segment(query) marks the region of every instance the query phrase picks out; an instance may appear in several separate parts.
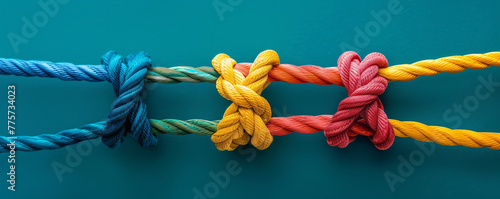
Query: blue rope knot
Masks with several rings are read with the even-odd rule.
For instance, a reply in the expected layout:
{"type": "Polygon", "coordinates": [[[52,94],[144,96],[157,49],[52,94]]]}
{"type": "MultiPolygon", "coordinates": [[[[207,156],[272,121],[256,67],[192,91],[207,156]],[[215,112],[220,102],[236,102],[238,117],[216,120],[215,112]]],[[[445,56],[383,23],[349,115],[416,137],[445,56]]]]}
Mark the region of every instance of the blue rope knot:
{"type": "Polygon", "coordinates": [[[157,144],[157,137],[152,132],[150,123],[147,117],[146,103],[141,99],[141,94],[144,84],[143,80],[148,70],[151,66],[151,59],[146,53],[141,52],[127,56],[124,62],[121,56],[114,51],[110,51],[103,56],[101,61],[108,72],[115,94],[117,97],[113,104],[113,107],[107,117],[106,124],[102,138],[103,143],[110,147],[116,147],[123,142],[124,138],[128,132],[133,137],[138,140],[141,146],[148,147],[153,146],[157,144]]]}

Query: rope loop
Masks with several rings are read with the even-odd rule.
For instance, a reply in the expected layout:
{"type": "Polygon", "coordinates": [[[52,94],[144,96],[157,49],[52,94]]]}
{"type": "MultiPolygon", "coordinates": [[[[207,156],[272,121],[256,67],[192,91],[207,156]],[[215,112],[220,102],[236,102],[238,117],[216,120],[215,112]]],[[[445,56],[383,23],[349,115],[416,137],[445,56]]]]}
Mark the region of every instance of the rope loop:
{"type": "Polygon", "coordinates": [[[334,114],[329,125],[326,127],[324,132],[329,145],[343,148],[356,139],[357,133],[353,133],[351,129],[353,125],[356,121],[371,128],[375,133],[369,137],[376,147],[381,150],[385,150],[389,148],[394,141],[394,131],[385,112],[382,104],[378,96],[384,92],[388,84],[387,80],[377,74],[379,69],[388,67],[388,62],[384,55],[377,53],[372,53],[366,56],[363,62],[357,53],[353,52],[345,52],[338,58],[338,65],[342,81],[348,92],[348,97],[340,102],[338,107],[338,111],[334,114]]]}
{"type": "Polygon", "coordinates": [[[211,61],[214,68],[220,75],[216,82],[216,88],[220,95],[233,102],[226,110],[222,119],[217,126],[217,131],[212,135],[211,139],[215,144],[216,148],[220,150],[227,150],[231,151],[235,149],[240,145],[246,145],[251,140],[252,145],[261,150],[268,148],[274,139],[265,124],[271,119],[271,109],[269,104],[265,98],[259,95],[270,84],[267,81],[269,71],[275,66],[279,65],[279,58],[277,53],[271,50],[267,50],[260,53],[255,60],[250,68],[247,78],[240,72],[234,69],[237,62],[225,54],[219,54],[211,61]]]}
{"type": "Polygon", "coordinates": [[[147,108],[145,103],[141,97],[141,92],[144,86],[144,78],[148,70],[151,66],[151,59],[146,53],[141,52],[127,56],[125,60],[118,54],[111,50],[102,57],[102,62],[109,74],[114,91],[117,97],[110,112],[107,117],[106,124],[102,138],[103,143],[110,147],[116,147],[122,142],[127,133],[130,133],[132,137],[139,141],[141,146],[150,147],[157,144],[157,137],[152,132],[150,123],[147,117],[147,108]]]}

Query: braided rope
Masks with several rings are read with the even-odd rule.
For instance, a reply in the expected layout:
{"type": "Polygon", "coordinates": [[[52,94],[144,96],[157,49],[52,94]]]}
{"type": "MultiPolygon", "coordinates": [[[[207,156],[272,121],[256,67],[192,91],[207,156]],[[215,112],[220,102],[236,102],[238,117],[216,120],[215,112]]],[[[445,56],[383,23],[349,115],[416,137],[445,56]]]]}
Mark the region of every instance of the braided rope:
{"type": "Polygon", "coordinates": [[[30,76],[48,77],[57,78],[66,81],[88,81],[92,82],[105,81],[110,81],[108,74],[106,70],[103,66],[99,65],[77,65],[69,63],[54,63],[47,61],[29,61],[14,59],[10,59],[0,58],[0,74],[3,75],[30,76]]]}
{"type": "Polygon", "coordinates": [[[170,119],[162,119],[164,120],[151,119],[150,122],[152,126],[152,132],[156,134],[165,134],[182,135],[193,134],[206,136],[210,136],[217,131],[217,125],[220,120],[212,121],[197,119],[186,120],[170,119]]]}
{"type": "MultiPolygon", "coordinates": [[[[460,72],[468,68],[479,69],[500,65],[500,52],[490,52],[492,53],[445,57],[434,60],[425,60],[410,64],[397,65],[392,67],[379,69],[378,74],[390,81],[409,81],[421,76],[434,75],[443,72],[455,73],[460,72]]],[[[105,67],[101,65],[76,65],[69,63],[55,63],[44,61],[28,61],[0,58],[0,74],[7,75],[51,77],[69,81],[112,81],[105,67]]],[[[453,130],[443,127],[429,126],[416,122],[402,122],[395,120],[390,120],[397,137],[410,137],[422,141],[432,141],[439,144],[452,146],[459,145],[477,148],[486,147],[493,149],[500,149],[500,133],[479,133],[467,130],[453,130]]],[[[9,150],[7,144],[15,142],[18,150],[23,151],[30,151],[59,148],[82,141],[102,137],[105,126],[102,121],[79,128],[67,130],[54,135],[24,136],[19,136],[15,139],[0,135],[1,153],[9,150]]],[[[311,83],[324,85],[329,84],[343,85],[337,67],[323,68],[311,65],[299,66],[281,64],[273,67],[268,73],[267,82],[278,81],[283,81],[291,83],[311,83]]],[[[144,79],[149,82],[175,83],[184,82],[216,82],[220,74],[210,67],[202,67],[196,68],[180,66],[169,68],[157,67],[149,70],[144,79]]],[[[297,116],[286,118],[272,118],[266,125],[272,135],[284,135],[292,132],[311,133],[324,130],[332,116],[328,115],[320,116],[297,116]]],[[[218,121],[194,120],[183,121],[179,120],[151,120],[153,134],[169,133],[176,134],[189,134],[212,135],[217,128],[218,121]]],[[[374,132],[363,123],[354,123],[348,135],[352,136],[359,134],[373,136],[374,132]]],[[[249,73],[251,64],[247,63],[234,65],[234,72],[238,72],[244,79],[249,73]]],[[[140,140],[149,140],[142,137],[146,134],[132,133],[132,135],[140,140]]],[[[136,121],[132,116],[130,121],[136,121]]],[[[259,142],[266,142],[259,138],[259,142]]],[[[134,126],[137,130],[141,127],[134,126]]]]}
{"type": "MultiPolygon", "coordinates": [[[[432,142],[447,146],[463,146],[476,148],[485,147],[496,150],[500,150],[500,133],[476,132],[468,130],[455,130],[443,127],[435,126],[428,126],[419,122],[403,121],[389,119],[390,122],[394,129],[395,135],[402,138],[409,137],[419,141],[432,142]]],[[[89,124],[79,128],[71,129],[62,131],[56,134],[44,134],[36,136],[18,136],[16,139],[0,136],[0,152],[9,152],[8,144],[15,141],[17,151],[34,151],[48,149],[57,149],[83,141],[93,139],[99,138],[102,134],[105,127],[105,121],[96,123],[89,124]]],[[[280,136],[290,134],[294,132],[308,134],[315,133],[323,131],[330,122],[332,115],[324,115],[312,116],[300,115],[302,116],[278,117],[273,117],[266,125],[272,135],[280,136]]],[[[194,134],[206,136],[210,136],[216,132],[219,120],[212,121],[197,119],[184,120],[170,119],[164,119],[162,120],[150,119],[154,134],[162,134],[183,135],[194,134]]],[[[351,129],[353,134],[359,134],[367,136],[373,136],[373,131],[364,125],[359,123],[354,123],[351,129]]]]}
{"type": "MultiPolygon", "coordinates": [[[[434,60],[425,60],[409,64],[396,65],[386,68],[380,69],[378,74],[390,81],[409,81],[415,79],[420,76],[430,76],[438,74],[442,72],[455,73],[460,72],[468,68],[473,69],[482,69],[492,66],[500,66],[500,52],[491,52],[483,54],[472,54],[460,56],[455,56],[445,57],[434,60]]],[[[50,77],[57,78],[68,81],[80,80],[91,81],[109,81],[109,77],[102,65],[76,65],[69,63],[54,63],[46,61],[27,61],[15,59],[10,59],[0,58],[0,74],[5,75],[30,76],[50,77]]],[[[290,83],[310,83],[322,85],[333,84],[343,86],[337,67],[322,67],[311,65],[296,66],[289,64],[281,64],[274,67],[269,73],[268,82],[278,81],[282,81],[290,83]]],[[[160,67],[154,67],[149,70],[145,78],[147,82],[157,82],[169,84],[173,84],[183,82],[211,82],[215,83],[219,75],[212,67],[201,67],[195,68],[187,66],[177,66],[172,68],[160,67]]],[[[247,77],[251,63],[238,63],[234,68],[247,77]]]]}
{"type": "Polygon", "coordinates": [[[442,145],[451,146],[455,146],[459,145],[468,147],[477,148],[485,147],[496,150],[500,149],[500,133],[481,133],[469,130],[453,130],[445,127],[435,126],[428,126],[424,124],[417,122],[402,122],[397,120],[389,119],[395,131],[395,135],[399,137],[410,137],[416,140],[428,142],[434,142],[442,145]]]}
{"type": "Polygon", "coordinates": [[[473,69],[482,69],[487,68],[490,66],[500,66],[500,52],[491,52],[484,54],[472,54],[461,56],[453,56],[441,58],[434,60],[425,60],[413,63],[414,64],[407,64],[397,65],[379,70],[378,74],[390,81],[409,81],[415,79],[420,76],[430,76],[438,74],[442,72],[453,73],[461,72],[468,68],[473,69]]]}
{"type": "Polygon", "coordinates": [[[107,124],[103,121],[86,125],[79,128],[70,129],[62,131],[56,134],[45,134],[34,136],[18,136],[15,138],[0,136],[0,153],[11,151],[8,144],[14,143],[17,151],[36,151],[41,150],[56,149],[81,142],[82,141],[100,138],[102,135],[107,124]]]}
{"type": "Polygon", "coordinates": [[[113,103],[112,110],[108,113],[106,126],[102,138],[103,143],[110,147],[116,147],[123,141],[126,134],[129,134],[137,140],[141,146],[148,147],[153,146],[157,144],[157,139],[151,130],[151,126],[147,117],[147,107],[144,101],[141,97],[141,92],[144,86],[144,77],[151,65],[151,59],[146,53],[140,52],[136,54],[132,54],[127,56],[124,61],[119,54],[111,50],[102,57],[102,63],[108,71],[115,94],[117,97],[113,103]]]}
{"type": "MultiPolygon", "coordinates": [[[[403,64],[379,69],[378,74],[390,81],[409,81],[415,79],[420,76],[430,76],[438,74],[442,72],[453,73],[461,72],[468,68],[473,69],[483,69],[492,66],[500,66],[500,52],[492,52],[483,54],[472,54],[460,56],[453,56],[445,57],[434,60],[425,60],[409,64],[403,64]]],[[[325,68],[312,65],[297,66],[289,64],[281,64],[272,68],[269,74],[268,82],[281,81],[292,83],[310,83],[322,85],[333,84],[343,86],[337,67],[329,67],[325,68]]],[[[151,70],[146,79],[153,82],[155,81],[165,83],[178,83],[182,81],[189,82],[215,82],[218,76],[214,69],[209,67],[203,67],[195,68],[184,66],[178,66],[170,68],[156,67],[151,70]],[[156,72],[164,70],[168,72],[156,72]]],[[[245,76],[247,76],[251,63],[237,63],[235,69],[239,71],[245,76]]]]}
{"type": "MultiPolygon", "coordinates": [[[[432,142],[447,146],[457,146],[457,145],[476,148],[485,147],[496,150],[500,149],[500,133],[476,132],[468,130],[455,130],[443,127],[435,126],[429,126],[418,122],[404,121],[389,119],[392,126],[397,137],[409,137],[419,141],[432,142]]],[[[330,122],[332,115],[320,115],[316,116],[302,116],[280,117],[273,117],[266,125],[272,135],[287,135],[293,132],[309,134],[323,131],[330,122]]],[[[158,134],[167,134],[182,135],[191,134],[199,129],[205,130],[201,135],[210,135],[214,133],[218,121],[197,120],[193,119],[191,120],[157,120],[151,121],[154,127],[154,132],[158,134]],[[170,126],[174,126],[182,128],[170,128],[170,126]]],[[[353,134],[359,134],[367,136],[373,136],[373,131],[366,126],[360,123],[355,123],[351,129],[353,134]]]]}
{"type": "MultiPolygon", "coordinates": [[[[290,83],[311,83],[321,85],[326,85],[333,84],[342,86],[343,85],[336,67],[323,68],[318,66],[310,65],[297,66],[289,64],[281,64],[274,67],[269,73],[268,82],[282,81],[290,83]]],[[[169,68],[161,67],[154,67],[147,73],[146,80],[149,82],[159,82],[169,84],[173,84],[183,82],[191,82],[195,83],[200,82],[211,82],[215,83],[219,75],[212,67],[201,67],[195,68],[187,66],[177,66],[169,68]]],[[[234,67],[234,69],[242,73],[245,77],[248,76],[249,70],[252,64],[253,63],[237,63],[234,67]]]]}
{"type": "Polygon", "coordinates": [[[394,133],[383,107],[382,103],[378,97],[384,92],[388,84],[387,80],[377,74],[378,69],[388,67],[387,59],[381,53],[372,53],[368,55],[362,60],[356,52],[349,51],[342,54],[338,60],[338,64],[342,80],[348,92],[348,97],[341,101],[336,112],[333,116],[330,125],[324,129],[324,133],[327,138],[328,145],[344,148],[351,142],[355,140],[356,136],[349,136],[350,129],[353,123],[357,121],[365,124],[375,131],[374,135],[369,137],[376,147],[381,150],[386,150],[391,146],[394,140],[394,133]]]}
{"type": "Polygon", "coordinates": [[[195,83],[200,82],[210,82],[215,83],[219,75],[212,67],[201,67],[195,68],[187,66],[179,66],[175,67],[168,68],[162,67],[154,67],[149,70],[145,78],[147,82],[158,82],[168,84],[173,84],[183,82],[191,82],[195,83]]]}
{"type": "Polygon", "coordinates": [[[268,148],[273,140],[268,128],[264,125],[271,119],[271,109],[269,104],[265,98],[260,95],[265,88],[270,84],[267,81],[269,71],[275,66],[279,64],[279,58],[277,52],[270,50],[266,50],[259,54],[250,68],[249,74],[246,78],[239,72],[233,69],[236,61],[225,54],[220,54],[213,58],[212,63],[217,72],[221,74],[216,83],[217,90],[221,96],[233,102],[226,110],[222,119],[217,126],[217,132],[212,135],[211,139],[219,150],[227,150],[231,151],[235,149],[240,145],[245,145],[251,140],[252,145],[261,150],[268,148]]]}

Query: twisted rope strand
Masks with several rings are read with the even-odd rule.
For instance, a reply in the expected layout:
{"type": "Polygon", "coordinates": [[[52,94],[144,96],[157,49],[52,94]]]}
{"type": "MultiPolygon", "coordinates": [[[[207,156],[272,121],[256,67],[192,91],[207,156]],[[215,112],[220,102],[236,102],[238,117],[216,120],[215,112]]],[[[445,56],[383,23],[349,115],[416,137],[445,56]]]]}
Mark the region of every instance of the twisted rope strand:
{"type": "Polygon", "coordinates": [[[500,149],[500,133],[481,133],[469,130],[453,130],[445,127],[435,126],[428,126],[424,124],[416,122],[402,122],[397,120],[389,119],[394,129],[396,136],[401,137],[410,137],[418,141],[433,142],[443,145],[450,146],[455,146],[459,145],[474,148],[478,148],[485,147],[496,150],[500,149]]]}
{"type": "Polygon", "coordinates": [[[173,84],[183,82],[191,82],[195,83],[200,82],[210,82],[215,83],[219,75],[212,67],[201,67],[195,68],[187,66],[178,66],[169,68],[161,67],[154,67],[149,70],[145,78],[147,82],[158,82],[168,84],[173,84]]]}
{"type": "MultiPolygon", "coordinates": [[[[390,81],[409,81],[415,79],[420,76],[430,76],[438,74],[442,72],[455,73],[461,72],[468,68],[473,69],[483,69],[492,66],[500,66],[500,52],[491,52],[483,54],[472,54],[460,56],[453,56],[445,57],[434,60],[425,60],[409,64],[396,65],[386,68],[379,69],[378,74],[390,81]]],[[[289,64],[280,64],[272,69],[269,73],[268,82],[281,81],[292,83],[310,83],[322,85],[326,85],[333,84],[343,86],[337,67],[322,67],[311,65],[296,66],[289,64]]],[[[165,79],[163,83],[177,83],[181,81],[192,82],[199,82],[203,81],[210,82],[215,82],[219,75],[211,67],[202,67],[196,68],[181,66],[170,68],[177,72],[162,73],[153,71],[166,69],[162,67],[152,68],[152,72],[148,73],[147,79],[154,81],[153,75],[157,79],[165,79]],[[175,80],[169,80],[174,78],[178,78],[175,80]]],[[[235,69],[239,71],[246,77],[248,73],[251,63],[237,63],[235,69]]]]}
{"type": "Polygon", "coordinates": [[[266,50],[259,54],[250,68],[248,77],[244,77],[242,73],[233,69],[237,62],[225,54],[218,54],[212,61],[213,66],[217,72],[221,74],[216,83],[217,90],[221,96],[233,102],[226,110],[222,119],[217,126],[217,132],[212,135],[211,139],[215,144],[216,148],[220,150],[227,150],[231,151],[235,149],[240,145],[246,145],[250,140],[252,145],[261,150],[266,149],[272,142],[273,138],[265,124],[271,119],[271,108],[267,100],[260,95],[263,90],[270,84],[267,81],[269,72],[274,66],[279,65],[279,58],[277,52],[270,50],[266,50]]]}
{"type": "Polygon", "coordinates": [[[461,56],[453,56],[441,58],[434,60],[425,60],[413,63],[414,64],[407,64],[397,65],[382,69],[379,70],[378,74],[390,81],[409,81],[415,79],[420,76],[429,76],[438,74],[442,72],[453,73],[461,72],[468,68],[473,69],[483,69],[492,66],[500,66],[500,52],[491,52],[484,54],[472,54],[461,56]]]}
{"type": "MultiPolygon", "coordinates": [[[[339,75],[336,67],[323,68],[318,66],[310,65],[297,66],[289,64],[280,64],[273,68],[269,73],[269,77],[267,81],[270,82],[282,81],[290,83],[311,83],[321,85],[326,85],[333,84],[343,86],[342,82],[339,75]]],[[[146,80],[149,82],[159,82],[169,84],[173,84],[183,82],[210,82],[215,83],[219,75],[212,67],[201,67],[195,68],[187,66],[178,66],[169,68],[161,67],[154,67],[147,73],[146,80]]],[[[234,69],[242,73],[245,77],[248,76],[249,70],[252,63],[237,63],[234,67],[234,69]]]]}
{"type": "Polygon", "coordinates": [[[369,136],[370,139],[379,150],[386,150],[391,146],[394,140],[394,133],[383,107],[382,103],[378,97],[384,92],[388,84],[387,80],[377,74],[378,69],[388,67],[387,59],[381,53],[371,53],[362,60],[356,52],[349,51],[342,54],[338,60],[338,64],[342,80],[348,92],[348,97],[340,102],[337,112],[333,115],[330,125],[324,129],[324,133],[327,138],[328,145],[344,148],[351,142],[355,140],[356,136],[349,136],[350,128],[356,121],[367,125],[375,132],[373,136],[369,136]]]}
{"type": "Polygon", "coordinates": [[[106,125],[105,121],[86,125],[79,128],[70,129],[62,131],[56,134],[45,134],[34,136],[17,136],[17,139],[13,139],[9,137],[0,136],[0,153],[6,152],[10,151],[10,146],[7,144],[15,143],[15,151],[34,151],[52,149],[56,149],[81,142],[82,141],[100,138],[102,136],[104,129],[106,125]]]}
{"type": "Polygon", "coordinates": [[[210,136],[217,131],[217,125],[220,120],[212,121],[197,119],[185,120],[169,119],[159,120],[155,119],[151,119],[150,121],[152,128],[153,133],[158,134],[167,134],[180,135],[195,134],[199,135],[210,136]]]}
{"type": "MultiPolygon", "coordinates": [[[[419,141],[432,142],[447,146],[455,146],[459,145],[463,146],[476,148],[485,147],[496,150],[500,150],[500,133],[478,132],[467,130],[453,130],[448,128],[436,126],[428,126],[422,123],[389,119],[392,126],[397,137],[409,137],[419,141]]],[[[101,137],[105,127],[105,120],[78,128],[62,131],[56,134],[46,134],[35,136],[18,136],[16,140],[8,137],[0,136],[0,153],[7,152],[10,150],[8,144],[15,140],[16,151],[33,151],[49,149],[57,149],[83,141],[99,138],[101,137]]],[[[281,117],[273,117],[266,125],[272,135],[282,136],[290,134],[293,132],[309,134],[323,131],[330,122],[332,115],[323,115],[313,116],[299,115],[301,116],[281,117]]],[[[156,120],[158,119],[150,119],[154,134],[165,134],[180,135],[195,134],[199,135],[210,136],[216,132],[219,120],[212,121],[197,119],[184,120],[170,119],[156,120]]],[[[351,135],[361,134],[367,136],[373,136],[373,131],[359,122],[353,124],[351,135]]]]}
{"type": "MultiPolygon", "coordinates": [[[[425,60],[409,64],[403,64],[381,69],[377,73],[389,81],[409,81],[415,79],[420,76],[429,76],[438,74],[442,72],[455,73],[460,72],[468,68],[475,69],[482,69],[492,66],[500,66],[500,52],[492,52],[483,54],[472,54],[461,56],[453,56],[441,58],[434,60],[425,60]]],[[[27,61],[15,59],[10,59],[0,58],[0,74],[7,75],[48,77],[58,78],[67,81],[82,80],[94,82],[95,81],[109,81],[109,77],[102,65],[76,65],[69,63],[54,63],[46,61],[27,61]]],[[[282,64],[273,68],[269,73],[268,82],[278,81],[282,81],[290,83],[310,83],[322,85],[333,84],[343,86],[338,71],[337,67],[322,67],[311,65],[297,66],[289,64],[282,64]]],[[[195,68],[187,66],[177,66],[172,68],[158,67],[154,67],[149,70],[145,78],[147,82],[157,82],[169,84],[173,84],[181,82],[210,82],[215,83],[219,75],[212,67],[201,67],[195,68]]],[[[238,63],[234,68],[247,77],[251,63],[238,63]]]]}
{"type": "MultiPolygon", "coordinates": [[[[462,56],[456,56],[446,57],[434,60],[425,60],[410,64],[398,65],[378,70],[378,74],[390,81],[409,81],[421,76],[428,76],[446,72],[453,73],[460,72],[468,68],[475,69],[482,69],[491,66],[500,66],[500,52],[492,52],[484,54],[473,54],[462,56]]],[[[0,74],[7,75],[53,77],[68,81],[111,81],[106,69],[101,65],[76,65],[69,63],[55,63],[44,61],[27,61],[15,59],[8,59],[0,58],[0,74]]],[[[458,145],[477,148],[486,147],[493,149],[500,149],[500,133],[479,133],[467,130],[454,130],[443,127],[429,126],[416,122],[402,122],[395,120],[389,120],[393,126],[396,136],[403,137],[411,137],[418,140],[453,146],[458,145]]],[[[53,135],[47,134],[36,136],[18,136],[16,140],[9,137],[0,136],[0,152],[6,152],[10,150],[7,144],[15,142],[18,151],[33,151],[45,149],[55,149],[86,140],[102,137],[105,126],[105,122],[99,122],[79,128],[67,130],[53,135]]],[[[267,82],[278,81],[283,81],[291,83],[311,83],[324,85],[329,84],[342,85],[337,67],[323,68],[311,65],[299,66],[284,64],[275,66],[269,72],[267,82]]],[[[192,68],[192,67],[179,66],[170,68],[157,67],[148,71],[145,79],[149,82],[176,83],[183,81],[188,82],[215,82],[219,75],[213,68],[207,67],[192,68]]],[[[324,130],[329,120],[333,116],[327,115],[320,116],[297,116],[286,118],[271,118],[266,125],[272,135],[285,135],[292,132],[311,133],[324,130]]],[[[173,120],[169,122],[152,120],[153,133],[160,133],[212,135],[217,128],[218,121],[194,120],[173,120]]],[[[375,133],[368,127],[359,123],[354,123],[348,136],[361,134],[372,137],[375,133]]],[[[247,76],[251,64],[247,63],[234,65],[234,70],[242,74],[243,78],[247,76]]],[[[238,140],[229,147],[234,148],[233,144],[243,144],[244,140],[238,140]]],[[[235,132],[239,135],[244,132],[235,132]]]]}
{"type": "Polygon", "coordinates": [[[83,80],[92,82],[105,81],[109,81],[109,77],[107,72],[103,66],[99,65],[76,65],[69,63],[54,63],[47,61],[29,61],[14,59],[10,59],[0,58],[0,74],[3,75],[30,76],[48,77],[57,78],[67,81],[81,81],[83,80]]]}
{"type": "MultiPolygon", "coordinates": [[[[333,67],[323,68],[318,66],[310,65],[297,66],[289,64],[281,64],[272,68],[269,74],[268,82],[281,81],[291,83],[310,83],[322,85],[326,85],[333,84],[343,86],[337,67],[333,67]]],[[[235,65],[235,69],[239,71],[246,77],[248,73],[251,63],[240,63],[235,65]]]]}
{"type": "MultiPolygon", "coordinates": [[[[467,130],[455,130],[443,127],[435,126],[429,126],[418,122],[404,121],[389,119],[392,126],[397,137],[409,137],[419,141],[432,142],[447,146],[455,146],[459,145],[463,146],[476,148],[485,147],[496,150],[500,150],[500,133],[478,132],[467,130]]],[[[280,117],[273,117],[266,125],[272,135],[286,135],[293,132],[309,134],[323,131],[330,122],[332,115],[321,115],[317,116],[302,116],[280,117]]],[[[191,120],[152,120],[154,132],[160,134],[168,134],[181,135],[190,134],[200,128],[207,130],[201,135],[210,135],[214,133],[218,121],[210,121],[193,119],[191,120]],[[181,126],[184,128],[163,128],[163,122],[167,126],[181,126]]],[[[351,135],[359,134],[367,136],[373,136],[373,131],[366,126],[360,123],[353,123],[351,135]]]]}

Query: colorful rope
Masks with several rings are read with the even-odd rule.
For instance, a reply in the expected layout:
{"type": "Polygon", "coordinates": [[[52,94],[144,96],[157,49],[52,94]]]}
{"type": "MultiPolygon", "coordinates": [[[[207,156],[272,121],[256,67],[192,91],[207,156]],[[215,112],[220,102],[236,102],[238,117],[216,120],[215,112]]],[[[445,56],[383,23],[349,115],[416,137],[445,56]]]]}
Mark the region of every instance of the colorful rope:
{"type": "Polygon", "coordinates": [[[460,72],[468,68],[479,69],[500,65],[500,52],[447,57],[434,60],[426,60],[414,63],[387,67],[387,60],[380,54],[371,54],[362,61],[356,53],[345,52],[339,59],[339,68],[334,67],[324,68],[310,65],[300,66],[279,63],[278,55],[273,51],[263,51],[252,64],[248,63],[237,64],[234,60],[223,54],[217,55],[212,62],[214,67],[203,67],[195,68],[183,66],[168,68],[158,67],[150,68],[151,60],[144,52],[128,56],[124,61],[117,53],[110,52],[103,56],[102,65],[76,65],[68,63],[55,63],[44,61],[28,61],[0,58],[0,74],[8,75],[52,77],[68,81],[111,81],[117,97],[106,122],[99,122],[53,134],[46,134],[35,136],[19,136],[15,138],[0,136],[0,153],[9,151],[7,144],[15,142],[17,151],[31,151],[59,148],[86,140],[101,138],[107,146],[116,147],[123,141],[123,137],[130,133],[143,146],[154,146],[157,142],[156,134],[171,134],[180,135],[189,134],[210,135],[219,150],[233,150],[239,145],[247,144],[250,140],[257,149],[265,149],[272,143],[272,135],[285,135],[293,132],[310,133],[325,131],[329,144],[344,147],[359,134],[368,136],[380,150],[387,149],[392,143],[395,137],[410,137],[420,141],[431,142],[452,146],[459,145],[476,148],[483,147],[500,150],[500,133],[482,133],[466,130],[453,130],[443,127],[429,126],[416,122],[404,122],[388,119],[378,98],[390,81],[409,81],[421,76],[435,75],[441,72],[460,72]],[[218,92],[227,99],[233,101],[221,121],[193,120],[149,120],[146,116],[146,106],[139,96],[144,85],[143,78],[147,82],[175,83],[184,82],[216,82],[218,92]],[[346,85],[349,97],[341,102],[338,112],[334,115],[279,117],[271,118],[270,104],[259,94],[272,81],[283,81],[291,83],[302,83],[346,85]]]}
{"type": "Polygon", "coordinates": [[[117,98],[114,102],[112,110],[107,117],[106,126],[103,133],[102,138],[103,143],[110,147],[116,147],[122,142],[127,132],[133,137],[138,140],[141,146],[149,147],[157,144],[157,140],[156,136],[152,134],[150,124],[146,114],[146,103],[141,99],[140,93],[144,86],[144,77],[151,66],[151,60],[149,56],[142,52],[132,55],[127,56],[124,63],[121,56],[114,52],[107,52],[102,59],[102,63],[107,70],[112,82],[114,91],[117,98]]]}
{"type": "MultiPolygon", "coordinates": [[[[457,73],[462,71],[468,68],[473,69],[481,69],[500,65],[500,52],[492,52],[483,54],[472,54],[461,56],[453,56],[441,58],[434,60],[425,60],[409,64],[396,65],[385,68],[379,69],[378,74],[390,81],[409,81],[415,79],[420,76],[430,76],[438,74],[442,72],[457,73]]],[[[5,75],[50,77],[61,79],[67,81],[110,81],[107,72],[102,65],[76,65],[68,63],[54,63],[47,61],[28,61],[13,59],[0,58],[0,74],[5,75]]],[[[290,83],[310,83],[322,85],[326,85],[333,84],[343,86],[337,67],[327,67],[325,68],[311,65],[297,66],[289,64],[282,64],[273,67],[269,73],[268,81],[272,82],[277,81],[282,81],[290,83]]],[[[158,67],[154,67],[149,70],[145,78],[146,82],[157,82],[171,84],[182,82],[211,82],[215,83],[219,75],[212,67],[201,67],[195,68],[187,66],[178,66],[170,68],[158,67]]],[[[247,76],[251,63],[237,63],[234,68],[245,76],[247,76]]]]}
{"type": "Polygon", "coordinates": [[[386,150],[391,146],[394,140],[394,132],[389,122],[381,101],[378,97],[384,92],[388,84],[387,80],[377,74],[379,68],[386,68],[388,65],[387,59],[380,53],[374,53],[370,54],[362,61],[356,53],[352,52],[346,52],[339,57],[338,64],[342,80],[348,91],[348,97],[339,103],[338,110],[333,116],[329,125],[325,128],[324,132],[329,145],[343,148],[347,146],[350,142],[354,141],[356,135],[348,136],[352,125],[356,120],[368,126],[376,132],[369,138],[379,150],[386,150]]]}
{"type": "Polygon", "coordinates": [[[268,50],[259,54],[250,69],[247,77],[243,76],[240,72],[234,70],[235,61],[225,54],[218,54],[212,61],[215,70],[221,75],[216,82],[216,87],[219,93],[225,98],[233,102],[226,110],[222,119],[217,126],[217,131],[212,135],[211,139],[219,150],[234,150],[240,145],[245,145],[251,140],[252,145],[259,149],[263,150],[270,146],[273,138],[269,131],[265,125],[271,118],[271,108],[267,100],[260,95],[269,84],[267,80],[269,72],[273,66],[279,65],[279,58],[276,52],[268,50]]]}

